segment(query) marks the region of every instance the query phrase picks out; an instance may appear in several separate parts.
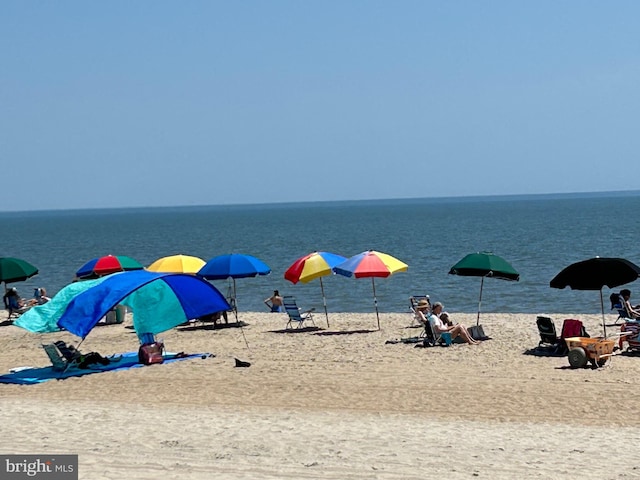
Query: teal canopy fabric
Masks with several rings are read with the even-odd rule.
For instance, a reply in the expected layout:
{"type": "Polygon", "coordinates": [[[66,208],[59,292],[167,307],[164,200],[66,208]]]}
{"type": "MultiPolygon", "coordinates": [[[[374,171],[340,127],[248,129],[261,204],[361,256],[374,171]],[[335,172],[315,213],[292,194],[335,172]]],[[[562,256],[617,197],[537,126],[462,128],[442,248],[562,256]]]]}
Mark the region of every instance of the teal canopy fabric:
{"type": "Polygon", "coordinates": [[[144,269],[113,274],[99,279],[73,284],[60,291],[51,301],[44,305],[35,307],[24,314],[16,321],[16,325],[33,332],[52,332],[63,328],[80,337],[84,338],[98,322],[103,317],[118,304],[127,305],[133,311],[134,327],[137,333],[150,333],[157,334],[170,329],[188,320],[231,308],[223,295],[212,285],[202,278],[193,275],[149,272],[144,269]],[[66,290],[74,285],[78,285],[77,289],[66,290]],[[49,309],[43,309],[50,305],[49,309]]]}
{"type": "Polygon", "coordinates": [[[109,277],[103,277],[98,279],[76,282],[68,285],[62,289],[48,302],[42,305],[34,306],[15,320],[13,324],[31,332],[38,333],[48,333],[61,330],[57,322],[62,316],[70,302],[79,294],[97,285],[109,277]]]}

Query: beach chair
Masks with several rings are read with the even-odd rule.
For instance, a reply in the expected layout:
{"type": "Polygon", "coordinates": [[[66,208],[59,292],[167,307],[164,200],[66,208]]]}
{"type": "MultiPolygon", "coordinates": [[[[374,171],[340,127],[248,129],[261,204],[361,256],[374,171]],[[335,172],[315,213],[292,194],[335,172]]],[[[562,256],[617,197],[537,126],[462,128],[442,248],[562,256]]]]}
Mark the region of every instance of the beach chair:
{"type": "Polygon", "coordinates": [[[624,300],[621,298],[619,293],[612,293],[609,298],[611,303],[611,309],[618,311],[618,316],[614,324],[617,324],[620,320],[624,320],[630,318],[630,315],[628,314],[624,300]]]}
{"type": "Polygon", "coordinates": [[[434,346],[438,345],[445,346],[450,346],[452,342],[451,334],[447,332],[439,332],[436,326],[435,316],[430,315],[427,323],[425,326],[425,337],[424,346],[434,346]]]}
{"type": "Polygon", "coordinates": [[[620,295],[619,293],[614,293],[610,295],[611,309],[618,311],[618,317],[614,323],[617,324],[621,319],[623,322],[636,322],[639,320],[632,315],[627,309],[627,305],[624,299],[620,295]]]}
{"type": "Polygon", "coordinates": [[[413,312],[413,320],[415,325],[424,327],[426,329],[428,322],[424,322],[423,315],[421,315],[417,310],[413,312]]]}
{"type": "Polygon", "coordinates": [[[30,307],[26,306],[20,306],[18,302],[18,298],[15,296],[7,296],[5,301],[8,314],[7,320],[11,320],[12,316],[13,317],[17,318],[23,313],[27,311],[30,307]]]}
{"type": "Polygon", "coordinates": [[[51,344],[43,344],[42,347],[52,363],[52,367],[54,371],[64,372],[69,368],[73,366],[77,366],[78,364],[79,357],[74,357],[69,353],[66,354],[72,359],[68,359],[62,352],[57,345],[60,342],[56,342],[51,344]]]}
{"type": "Polygon", "coordinates": [[[65,341],[57,341],[53,343],[68,363],[80,361],[79,360],[82,355],[81,352],[71,345],[67,345],[65,341]]]}
{"type": "Polygon", "coordinates": [[[558,343],[560,340],[557,335],[555,325],[552,319],[548,317],[541,316],[537,316],[536,323],[540,337],[539,347],[557,347],[558,343]]]}
{"type": "Polygon", "coordinates": [[[622,350],[626,342],[627,345],[626,351],[630,352],[636,352],[640,351],[640,323],[636,319],[631,321],[625,321],[621,326],[621,333],[618,346],[622,350]]]}
{"type": "Polygon", "coordinates": [[[429,304],[430,306],[430,299],[429,295],[414,295],[409,297],[410,306],[410,310],[411,312],[415,312],[420,301],[421,300],[426,300],[429,304]]]}
{"type": "Polygon", "coordinates": [[[295,297],[291,296],[283,296],[283,305],[288,316],[288,321],[285,328],[288,329],[293,328],[294,323],[298,328],[302,328],[305,322],[310,321],[315,326],[312,313],[316,310],[313,308],[305,311],[301,311],[296,302],[295,297]]]}
{"type": "Polygon", "coordinates": [[[421,317],[417,314],[417,309],[418,305],[421,300],[426,300],[431,306],[430,300],[428,295],[415,295],[409,297],[410,306],[410,310],[413,314],[413,318],[414,322],[412,325],[420,326],[424,326],[424,322],[421,317]]]}

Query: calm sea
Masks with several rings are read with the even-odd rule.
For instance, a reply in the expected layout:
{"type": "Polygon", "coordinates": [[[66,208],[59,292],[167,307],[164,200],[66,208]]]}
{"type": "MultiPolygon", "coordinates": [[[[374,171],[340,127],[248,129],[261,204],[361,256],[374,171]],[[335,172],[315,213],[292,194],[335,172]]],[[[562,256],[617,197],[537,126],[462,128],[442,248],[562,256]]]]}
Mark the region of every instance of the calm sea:
{"type": "MultiPolygon", "coordinates": [[[[636,220],[640,211],[640,191],[627,193],[402,200],[227,206],[92,210],[0,213],[3,229],[0,241],[0,256],[22,257],[40,268],[38,276],[16,285],[23,296],[31,296],[34,287],[45,286],[51,295],[71,281],[76,270],[91,258],[108,254],[128,255],[147,266],[159,257],[181,253],[208,259],[221,254],[244,253],[259,257],[273,269],[271,275],[237,280],[239,310],[266,311],[263,301],[274,288],[297,297],[299,306],[323,308],[319,281],[294,285],[283,279],[284,271],[299,257],[315,250],[334,252],[348,257],[372,248],[392,255],[410,265],[408,271],[375,282],[380,312],[407,312],[409,295],[426,294],[444,303],[447,310],[455,312],[477,312],[480,278],[449,276],[449,268],[469,252],[490,251],[507,259],[521,275],[518,283],[487,278],[484,284],[482,311],[540,313],[596,313],[600,311],[599,293],[550,289],[549,280],[569,263],[596,256],[623,257],[640,264],[640,227],[636,220]]],[[[333,276],[323,279],[329,311],[373,312],[372,280],[333,276]]],[[[213,283],[226,294],[228,281],[217,281],[213,283]]]]}

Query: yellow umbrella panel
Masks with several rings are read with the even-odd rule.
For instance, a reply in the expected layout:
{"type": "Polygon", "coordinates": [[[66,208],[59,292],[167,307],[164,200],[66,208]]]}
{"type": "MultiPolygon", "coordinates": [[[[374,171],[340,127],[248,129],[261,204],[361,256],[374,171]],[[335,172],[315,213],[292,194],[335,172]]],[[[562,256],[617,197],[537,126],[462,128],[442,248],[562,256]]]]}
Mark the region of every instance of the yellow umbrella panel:
{"type": "Polygon", "coordinates": [[[200,258],[192,256],[183,255],[182,254],[164,257],[157,260],[147,267],[147,270],[155,272],[172,273],[184,273],[195,274],[204,266],[206,262],[200,258]]]}

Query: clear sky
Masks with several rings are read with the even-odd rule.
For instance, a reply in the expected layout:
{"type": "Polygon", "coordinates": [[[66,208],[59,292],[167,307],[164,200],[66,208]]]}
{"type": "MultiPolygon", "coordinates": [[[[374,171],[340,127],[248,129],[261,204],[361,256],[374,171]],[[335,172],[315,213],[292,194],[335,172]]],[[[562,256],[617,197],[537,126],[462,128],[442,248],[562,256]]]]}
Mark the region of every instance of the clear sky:
{"type": "Polygon", "coordinates": [[[640,37],[638,1],[406,1],[346,0],[324,1],[47,1],[5,0],[0,3],[0,157],[3,171],[0,210],[16,210],[222,204],[480,195],[579,192],[637,189],[640,176],[640,37]]]}

